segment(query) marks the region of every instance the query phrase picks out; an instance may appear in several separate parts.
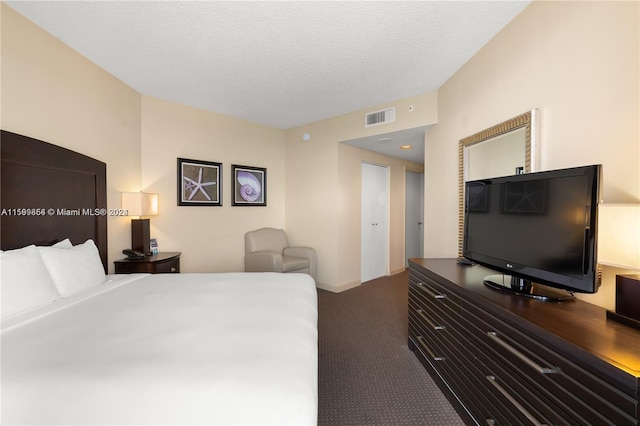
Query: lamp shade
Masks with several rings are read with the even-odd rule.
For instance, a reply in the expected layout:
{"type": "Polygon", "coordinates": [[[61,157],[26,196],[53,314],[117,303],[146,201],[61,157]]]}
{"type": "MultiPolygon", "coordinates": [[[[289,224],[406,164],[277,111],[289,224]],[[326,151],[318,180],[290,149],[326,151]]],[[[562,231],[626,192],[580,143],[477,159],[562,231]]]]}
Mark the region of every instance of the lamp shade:
{"type": "Polygon", "coordinates": [[[600,204],[598,211],[599,216],[598,227],[598,263],[605,265],[627,269],[640,270],[640,204],[600,204]]]}
{"type": "Polygon", "coordinates": [[[127,210],[129,216],[149,216],[158,214],[158,194],[154,193],[130,192],[122,192],[121,205],[123,210],[127,210]]]}

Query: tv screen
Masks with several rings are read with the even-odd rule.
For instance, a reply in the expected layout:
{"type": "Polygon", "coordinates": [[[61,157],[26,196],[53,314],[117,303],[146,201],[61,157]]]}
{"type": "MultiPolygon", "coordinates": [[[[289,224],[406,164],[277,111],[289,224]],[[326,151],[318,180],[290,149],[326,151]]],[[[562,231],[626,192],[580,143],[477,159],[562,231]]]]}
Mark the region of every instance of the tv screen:
{"type": "Polygon", "coordinates": [[[506,285],[508,289],[532,295],[543,285],[572,292],[595,293],[599,287],[600,277],[596,261],[597,237],[597,210],[600,191],[601,165],[579,167],[471,181],[465,183],[465,206],[463,252],[463,257],[509,275],[505,278],[491,278],[484,281],[489,285],[506,285]]]}

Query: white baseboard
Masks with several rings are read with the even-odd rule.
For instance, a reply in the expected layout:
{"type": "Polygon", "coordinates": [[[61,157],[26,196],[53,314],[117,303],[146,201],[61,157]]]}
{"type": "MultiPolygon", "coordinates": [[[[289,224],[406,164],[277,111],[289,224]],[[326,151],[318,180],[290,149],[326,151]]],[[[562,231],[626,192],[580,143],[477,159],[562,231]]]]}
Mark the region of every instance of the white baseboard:
{"type": "Polygon", "coordinates": [[[390,275],[395,275],[401,273],[402,273],[407,269],[406,267],[402,267],[402,268],[397,269],[393,271],[391,271],[390,275]]]}
{"type": "Polygon", "coordinates": [[[316,284],[317,288],[321,289],[335,293],[339,293],[361,285],[361,281],[355,281],[338,285],[331,285],[323,283],[317,281],[316,284]]]}
{"type": "MultiPolygon", "coordinates": [[[[335,293],[339,293],[359,286],[362,284],[361,281],[355,281],[338,285],[331,285],[323,283],[316,281],[316,287],[323,290],[329,291],[335,293]]],[[[389,276],[395,275],[403,272],[407,269],[404,266],[391,272],[389,276]]]]}

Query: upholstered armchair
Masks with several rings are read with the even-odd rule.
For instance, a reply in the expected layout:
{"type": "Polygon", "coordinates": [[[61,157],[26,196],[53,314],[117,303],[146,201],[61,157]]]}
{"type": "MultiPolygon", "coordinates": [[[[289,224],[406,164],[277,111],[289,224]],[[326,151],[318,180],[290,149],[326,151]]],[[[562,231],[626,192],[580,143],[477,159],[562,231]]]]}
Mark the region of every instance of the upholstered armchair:
{"type": "Polygon", "coordinates": [[[263,228],[256,230],[245,233],[245,255],[244,260],[246,272],[257,272],[306,273],[315,279],[317,270],[317,259],[315,250],[310,247],[290,247],[284,230],[272,228],[263,228]]]}

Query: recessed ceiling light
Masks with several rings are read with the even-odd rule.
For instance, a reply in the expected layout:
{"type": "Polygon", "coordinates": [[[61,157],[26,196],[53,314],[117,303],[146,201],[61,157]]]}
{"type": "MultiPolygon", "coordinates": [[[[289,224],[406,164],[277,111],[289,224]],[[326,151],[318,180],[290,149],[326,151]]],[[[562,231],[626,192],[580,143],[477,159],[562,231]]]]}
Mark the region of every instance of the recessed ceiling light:
{"type": "Polygon", "coordinates": [[[378,139],[379,142],[387,142],[391,141],[391,138],[387,137],[383,137],[378,139]]]}
{"type": "Polygon", "coordinates": [[[412,145],[403,145],[399,147],[401,148],[400,149],[406,150],[411,149],[412,149],[412,145]]]}

